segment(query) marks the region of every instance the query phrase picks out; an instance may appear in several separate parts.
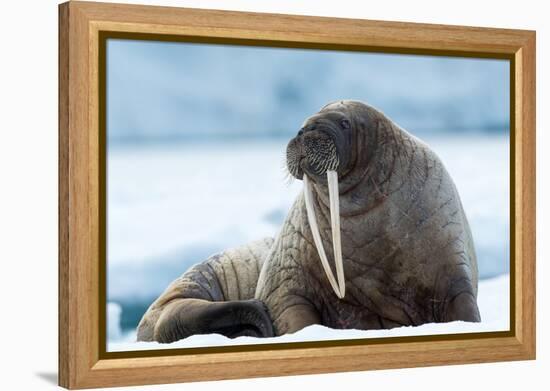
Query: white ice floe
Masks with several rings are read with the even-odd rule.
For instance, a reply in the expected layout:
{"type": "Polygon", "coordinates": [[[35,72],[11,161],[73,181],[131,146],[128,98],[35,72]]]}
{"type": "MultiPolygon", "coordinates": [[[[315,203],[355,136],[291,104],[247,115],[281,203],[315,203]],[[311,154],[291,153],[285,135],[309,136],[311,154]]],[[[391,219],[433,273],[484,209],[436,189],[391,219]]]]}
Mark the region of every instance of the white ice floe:
{"type": "Polygon", "coordinates": [[[402,327],[386,330],[337,330],[319,325],[313,325],[305,328],[295,333],[272,338],[239,337],[234,339],[230,339],[218,334],[196,335],[187,338],[170,344],[161,344],[154,342],[135,342],[135,333],[129,334],[125,342],[108,342],[108,351],[126,351],[183,348],[259,344],[339,340],[411,336],[449,334],[456,334],[480,332],[505,331],[509,329],[509,275],[503,275],[498,277],[480,282],[479,286],[478,303],[482,319],[482,323],[473,323],[458,321],[446,323],[432,323],[414,327],[402,327]]]}

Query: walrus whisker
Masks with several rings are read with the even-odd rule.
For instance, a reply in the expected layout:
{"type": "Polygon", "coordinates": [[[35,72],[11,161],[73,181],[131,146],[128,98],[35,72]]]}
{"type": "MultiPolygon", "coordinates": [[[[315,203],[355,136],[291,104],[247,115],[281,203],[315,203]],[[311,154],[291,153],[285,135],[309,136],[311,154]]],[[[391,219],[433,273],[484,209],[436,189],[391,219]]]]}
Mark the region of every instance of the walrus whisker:
{"type": "MultiPolygon", "coordinates": [[[[330,268],[328,260],[322,244],[322,240],[320,235],[312,200],[312,195],[311,186],[307,175],[303,175],[305,202],[308,220],[316,248],[320,258],[322,266],[328,279],[330,284],[338,298],[343,298],[345,289],[341,289],[330,268]]],[[[339,267],[337,263],[337,273],[339,280],[343,280],[343,264],[339,267]]],[[[340,263],[342,262],[341,251],[341,246],[338,252],[339,254],[340,263]]],[[[337,209],[337,213],[339,216],[339,206],[337,209]]],[[[338,238],[338,242],[340,246],[340,241],[338,238]]],[[[331,221],[332,217],[332,210],[331,213],[331,221]]],[[[339,224],[339,218],[338,220],[338,226],[339,224]]]]}
{"type": "Polygon", "coordinates": [[[290,172],[287,170],[285,170],[283,178],[283,181],[286,186],[290,186],[294,181],[295,178],[294,177],[291,172],[290,172]]]}

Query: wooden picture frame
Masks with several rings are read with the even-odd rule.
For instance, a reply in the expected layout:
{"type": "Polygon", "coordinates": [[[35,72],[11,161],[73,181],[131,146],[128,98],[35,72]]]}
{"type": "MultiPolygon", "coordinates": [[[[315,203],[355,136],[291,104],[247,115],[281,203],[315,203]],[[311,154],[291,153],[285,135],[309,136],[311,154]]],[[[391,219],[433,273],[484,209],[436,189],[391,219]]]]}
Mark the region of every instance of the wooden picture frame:
{"type": "Polygon", "coordinates": [[[59,384],[67,389],[301,374],[531,359],[535,359],[535,32],[531,31],[267,14],[82,2],[70,2],[59,5],[59,384]],[[511,191],[510,220],[511,330],[506,332],[394,338],[357,343],[301,344],[263,347],[258,345],[242,349],[205,348],[184,353],[178,352],[154,351],[146,354],[105,353],[105,271],[105,148],[104,144],[105,100],[99,98],[105,81],[100,65],[105,55],[105,39],[120,34],[178,41],[230,43],[249,45],[338,49],[346,50],[508,59],[511,64],[511,133],[510,185],[511,191]]]}

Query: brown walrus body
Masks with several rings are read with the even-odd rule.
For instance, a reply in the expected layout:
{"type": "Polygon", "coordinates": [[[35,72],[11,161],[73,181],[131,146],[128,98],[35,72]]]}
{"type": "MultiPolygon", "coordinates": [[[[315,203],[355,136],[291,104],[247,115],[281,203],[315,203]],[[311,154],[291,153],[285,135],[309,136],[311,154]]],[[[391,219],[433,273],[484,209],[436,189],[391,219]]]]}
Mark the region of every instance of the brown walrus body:
{"type": "MultiPolygon", "coordinates": [[[[179,310],[170,301],[171,293],[166,293],[158,299],[169,304],[159,306],[163,323],[149,321],[151,309],[143,317],[139,330],[165,329],[167,323],[171,338],[154,337],[155,332],[140,332],[154,339],[167,342],[196,333],[210,332],[213,328],[204,326],[208,321],[230,324],[228,336],[245,335],[269,336],[293,332],[311,324],[321,324],[335,328],[373,329],[457,320],[481,321],[476,301],[478,271],[471,233],[455,185],[439,159],[425,144],[400,128],[377,110],[360,102],[342,101],[326,106],[308,120],[287,148],[287,165],[291,174],[300,180],[306,174],[311,182],[313,205],[326,255],[333,266],[330,205],[325,174],[328,169],[336,170],[338,178],[341,248],[345,278],[345,297],[337,298],[320,263],[307,216],[303,193],[298,196],[273,244],[263,246],[258,264],[262,265],[258,280],[248,279],[249,292],[255,287],[255,297],[226,298],[214,297],[205,304],[190,302],[187,309],[179,310]],[[208,307],[213,305],[226,306],[230,314],[214,320],[208,307]],[[243,302],[238,299],[250,299],[245,310],[230,312],[229,308],[243,302]]],[[[180,286],[177,297],[196,297],[180,286]]],[[[247,259],[246,251],[240,250],[239,258],[247,259]]],[[[216,273],[218,279],[224,279],[223,275],[216,273]]]]}

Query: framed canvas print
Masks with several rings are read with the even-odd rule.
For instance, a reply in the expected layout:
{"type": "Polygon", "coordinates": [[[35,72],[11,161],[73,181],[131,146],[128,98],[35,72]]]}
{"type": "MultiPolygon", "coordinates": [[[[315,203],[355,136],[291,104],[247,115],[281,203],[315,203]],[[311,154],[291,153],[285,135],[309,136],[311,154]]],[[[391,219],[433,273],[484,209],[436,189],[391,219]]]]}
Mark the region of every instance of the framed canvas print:
{"type": "Polygon", "coordinates": [[[59,384],[68,388],[82,388],[527,359],[535,358],[535,32],[528,31],[96,3],[70,1],[59,6],[60,139],[59,384]]]}

